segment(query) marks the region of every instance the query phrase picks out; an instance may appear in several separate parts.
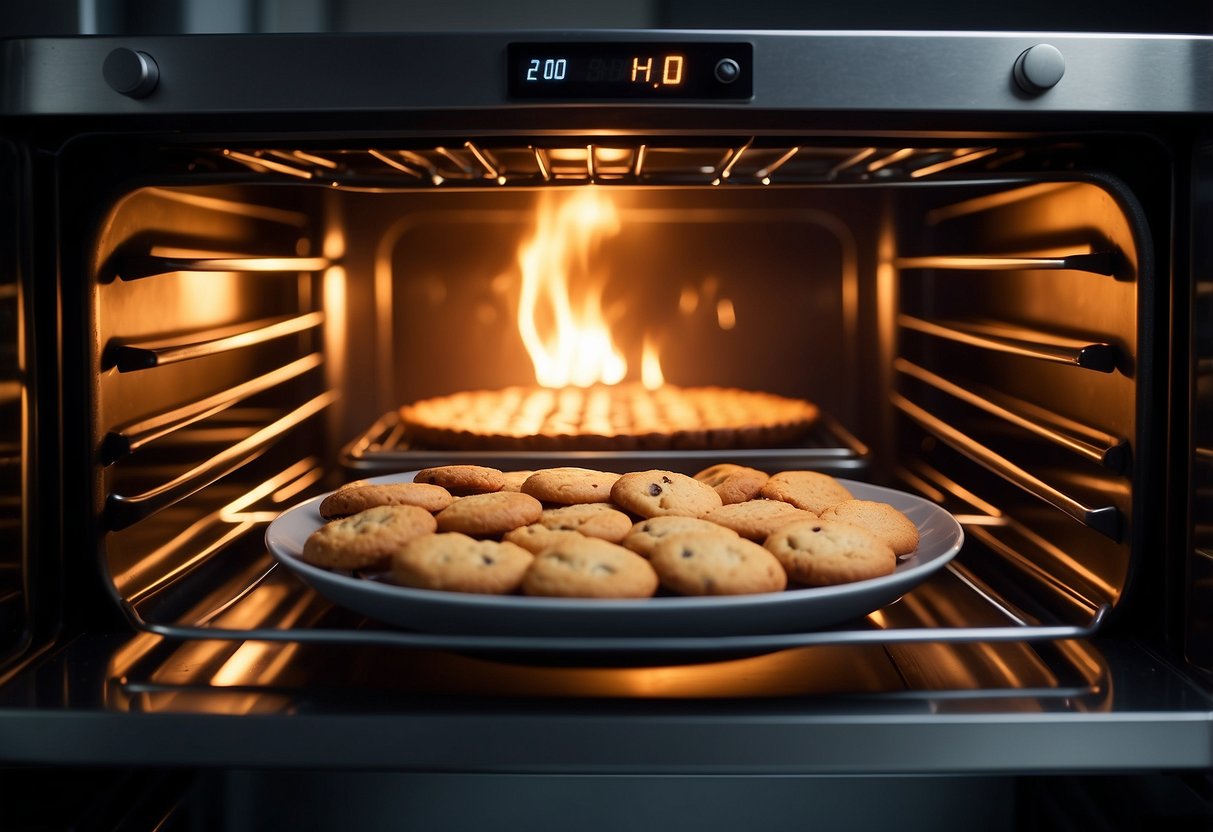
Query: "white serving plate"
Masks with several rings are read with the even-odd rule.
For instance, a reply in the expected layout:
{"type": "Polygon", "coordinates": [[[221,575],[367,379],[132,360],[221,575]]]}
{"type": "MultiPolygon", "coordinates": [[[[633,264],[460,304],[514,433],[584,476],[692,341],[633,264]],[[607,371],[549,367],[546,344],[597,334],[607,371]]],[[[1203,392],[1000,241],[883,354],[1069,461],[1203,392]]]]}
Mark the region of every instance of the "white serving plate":
{"type": "MultiPolygon", "coordinates": [[[[324,523],[317,509],[325,494],[287,509],[269,525],[265,536],[270,553],[284,566],[332,602],[383,623],[425,633],[499,636],[592,637],[645,637],[725,636],[767,633],[801,633],[856,619],[891,603],[945,565],[962,548],[963,531],[953,516],[932,502],[906,492],[840,478],[856,498],[890,503],[915,522],[920,532],[920,546],[914,554],[901,560],[892,575],[830,587],[794,588],[782,592],[737,596],[695,597],[662,596],[636,600],[538,598],[518,595],[498,596],[416,589],[396,585],[379,576],[362,577],[312,566],[299,558],[306,538],[324,523]]],[[[370,484],[412,481],[415,471],[366,479],[370,484]]]]}

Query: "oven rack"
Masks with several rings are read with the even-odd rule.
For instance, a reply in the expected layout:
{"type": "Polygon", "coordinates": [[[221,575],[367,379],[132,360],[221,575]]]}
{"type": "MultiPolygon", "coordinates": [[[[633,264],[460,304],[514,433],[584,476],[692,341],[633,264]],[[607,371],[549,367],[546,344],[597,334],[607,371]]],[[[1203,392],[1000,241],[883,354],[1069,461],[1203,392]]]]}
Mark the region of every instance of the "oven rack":
{"type": "Polygon", "coordinates": [[[841,628],[804,632],[702,637],[686,636],[615,637],[423,633],[372,629],[235,629],[143,623],[142,630],[173,640],[208,640],[308,644],[335,644],[446,651],[504,658],[574,661],[623,660],[676,664],[691,661],[711,661],[809,647],[856,645],[890,645],[928,642],[946,644],[1033,643],[1093,638],[1110,609],[1105,604],[1086,625],[1062,626],[919,627],[892,630],[875,627],[848,629],[841,628]]]}
{"type": "Polygon", "coordinates": [[[450,188],[595,184],[642,185],[749,185],[921,181],[946,173],[996,170],[1022,161],[1025,149],[983,145],[941,146],[823,144],[813,140],[797,141],[752,136],[701,144],[684,138],[612,138],[584,136],[575,138],[518,140],[456,139],[424,145],[341,148],[308,146],[303,148],[225,147],[204,151],[211,164],[223,170],[240,170],[271,179],[302,180],[334,187],[450,188]]]}
{"type": "Polygon", "coordinates": [[[1094,637],[1112,610],[1110,604],[1094,604],[1043,579],[1023,554],[1013,550],[1013,538],[1000,539],[998,532],[1006,522],[973,496],[930,469],[899,472],[902,481],[948,507],[966,530],[966,545],[950,563],[896,601],[860,619],[824,629],[720,636],[613,636],[517,635],[407,631],[388,627],[337,606],[276,561],[261,540],[266,525],[284,509],[315,490],[316,460],[307,458],[211,513],[209,523],[197,525],[190,545],[211,539],[189,569],[120,602],[136,628],[170,639],[366,645],[475,653],[506,657],[568,661],[686,662],[823,645],[922,643],[1053,642],[1094,637]],[[997,590],[984,566],[994,563],[999,571],[997,590]]]}
{"type": "Polygon", "coordinates": [[[528,470],[559,465],[575,465],[619,472],[664,468],[691,474],[720,461],[731,461],[762,469],[806,467],[841,476],[861,475],[869,469],[870,449],[833,418],[823,412],[808,435],[789,447],[765,448],[683,450],[545,451],[465,451],[429,448],[411,445],[398,411],[385,414],[342,449],[340,460],[343,469],[352,476],[396,473],[447,464],[485,464],[508,470],[528,470]]]}

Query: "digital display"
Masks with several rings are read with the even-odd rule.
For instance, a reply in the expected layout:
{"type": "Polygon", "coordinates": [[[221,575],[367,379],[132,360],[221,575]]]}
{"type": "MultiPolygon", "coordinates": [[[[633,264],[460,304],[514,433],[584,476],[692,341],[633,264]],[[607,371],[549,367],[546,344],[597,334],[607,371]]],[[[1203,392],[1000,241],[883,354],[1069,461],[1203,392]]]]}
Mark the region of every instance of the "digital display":
{"type": "Polygon", "coordinates": [[[515,43],[508,46],[508,91],[512,98],[578,100],[643,99],[659,100],[678,99],[748,99],[752,97],[752,46],[748,43],[682,43],[660,42],[596,43],[575,42],[571,43],[515,43]]]}

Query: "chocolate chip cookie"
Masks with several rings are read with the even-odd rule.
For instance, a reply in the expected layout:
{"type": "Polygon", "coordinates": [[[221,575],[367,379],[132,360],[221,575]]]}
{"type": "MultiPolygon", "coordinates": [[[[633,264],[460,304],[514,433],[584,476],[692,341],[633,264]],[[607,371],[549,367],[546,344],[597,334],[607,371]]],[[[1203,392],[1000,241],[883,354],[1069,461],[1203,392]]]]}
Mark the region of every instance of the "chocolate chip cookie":
{"type": "Polygon", "coordinates": [[[732,595],[782,591],[787,586],[787,576],[778,559],[769,551],[757,543],[737,536],[729,536],[712,533],[692,533],[666,538],[654,548],[650,560],[663,586],[680,595],[732,595]]]}
{"type": "Polygon", "coordinates": [[[459,496],[473,494],[490,493],[500,491],[505,484],[505,477],[502,471],[491,467],[471,465],[449,465],[427,468],[417,472],[414,478],[414,482],[434,484],[444,487],[453,495],[459,496]]]}
{"type": "Polygon", "coordinates": [[[850,491],[832,476],[819,472],[803,470],[781,472],[774,474],[760,490],[759,495],[764,498],[784,501],[803,509],[819,514],[837,503],[854,498],[850,491]]]}
{"type": "Polygon", "coordinates": [[[769,479],[769,475],[757,469],[732,463],[721,463],[707,468],[695,474],[694,478],[713,487],[720,496],[723,504],[739,503],[756,498],[762,488],[769,479]]]}
{"type": "Polygon", "coordinates": [[[721,505],[721,498],[712,487],[687,475],[666,470],[649,470],[621,475],[611,489],[611,500],[624,509],[645,518],[667,515],[674,515],[698,517],[721,505]]]}
{"type": "Polygon", "coordinates": [[[520,490],[544,502],[568,505],[591,503],[605,503],[611,501],[611,488],[619,478],[618,474],[590,469],[574,467],[558,467],[536,471],[522,485],[520,490]]]}
{"type": "Polygon", "coordinates": [[[438,485],[414,482],[353,485],[341,488],[326,497],[319,506],[320,515],[327,520],[351,515],[375,506],[388,505],[414,505],[433,513],[440,511],[450,505],[453,498],[449,491],[438,485]]]}
{"type": "Polygon", "coordinates": [[[647,519],[634,524],[628,534],[622,541],[622,545],[646,557],[650,557],[652,552],[659,543],[670,537],[696,533],[703,534],[714,534],[727,537],[737,537],[737,533],[733,530],[701,518],[673,515],[666,515],[647,519]]]}
{"type": "Polygon", "coordinates": [[[537,554],[523,579],[522,590],[526,595],[537,596],[599,598],[643,598],[653,596],[658,586],[658,576],[646,559],[623,547],[603,540],[583,536],[582,539],[567,538],[537,554]]]}
{"type": "Polygon", "coordinates": [[[391,557],[391,573],[394,580],[403,586],[436,590],[491,594],[507,594],[516,591],[533,559],[531,553],[511,543],[476,539],[460,533],[438,533],[412,539],[391,557]]]}
{"type": "Polygon", "coordinates": [[[531,496],[518,492],[499,491],[461,497],[436,515],[438,530],[442,532],[458,532],[477,537],[499,536],[513,529],[537,522],[541,517],[543,508],[541,503],[531,496]]]}
{"type": "Polygon", "coordinates": [[[843,521],[818,519],[786,525],[771,535],[763,545],[777,557],[788,575],[795,582],[809,586],[825,586],[876,578],[891,574],[896,568],[897,559],[890,546],[867,530],[843,521]]]}
{"type": "Polygon", "coordinates": [[[434,516],[423,508],[407,505],[373,507],[352,515],[329,522],[312,533],[305,541],[301,554],[302,561],[319,567],[348,570],[379,570],[388,566],[392,554],[413,538],[433,532],[437,526],[434,516]]]}
{"type": "Polygon", "coordinates": [[[916,524],[900,511],[890,504],[874,501],[853,499],[841,502],[822,513],[822,519],[834,519],[851,523],[864,528],[873,533],[888,544],[898,556],[908,555],[916,550],[919,544],[920,535],[916,524]]]}

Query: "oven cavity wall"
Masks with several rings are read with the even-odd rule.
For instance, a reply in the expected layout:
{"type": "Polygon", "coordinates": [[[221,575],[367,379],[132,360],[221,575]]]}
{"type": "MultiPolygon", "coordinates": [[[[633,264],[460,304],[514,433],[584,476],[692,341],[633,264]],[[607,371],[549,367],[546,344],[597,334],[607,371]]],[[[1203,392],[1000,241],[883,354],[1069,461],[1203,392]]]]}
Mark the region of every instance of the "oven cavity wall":
{"type": "Polygon", "coordinates": [[[912,200],[913,210],[900,218],[897,246],[882,283],[892,425],[900,480],[946,505],[966,526],[966,557],[954,567],[976,586],[991,590],[1026,620],[1090,621],[1116,611],[1136,579],[1138,608],[1158,622],[1156,586],[1149,586],[1165,558],[1162,545],[1163,495],[1146,484],[1160,477],[1158,432],[1165,429],[1155,339],[1163,336],[1156,304],[1156,263],[1145,208],[1125,182],[1099,173],[1010,183],[994,189],[965,187],[912,200]]]}
{"type": "Polygon", "coordinates": [[[325,421],[340,394],[329,385],[326,340],[329,317],[343,289],[336,241],[327,235],[323,192],[313,188],[258,189],[226,184],[194,184],[215,179],[204,174],[183,180],[160,176],[127,178],[93,217],[92,246],[81,253],[81,263],[65,263],[65,309],[78,307],[82,362],[65,374],[65,385],[77,380],[89,395],[64,416],[70,426],[89,427],[65,461],[89,459],[92,477],[65,490],[88,507],[87,520],[67,525],[71,545],[97,553],[98,576],[121,610],[139,624],[158,621],[199,622],[258,582],[271,567],[261,538],[268,519],[315,489],[325,472],[325,421]],[[188,576],[209,576],[206,589],[174,594],[188,576]],[[78,283],[68,270],[80,268],[78,283]]]}

